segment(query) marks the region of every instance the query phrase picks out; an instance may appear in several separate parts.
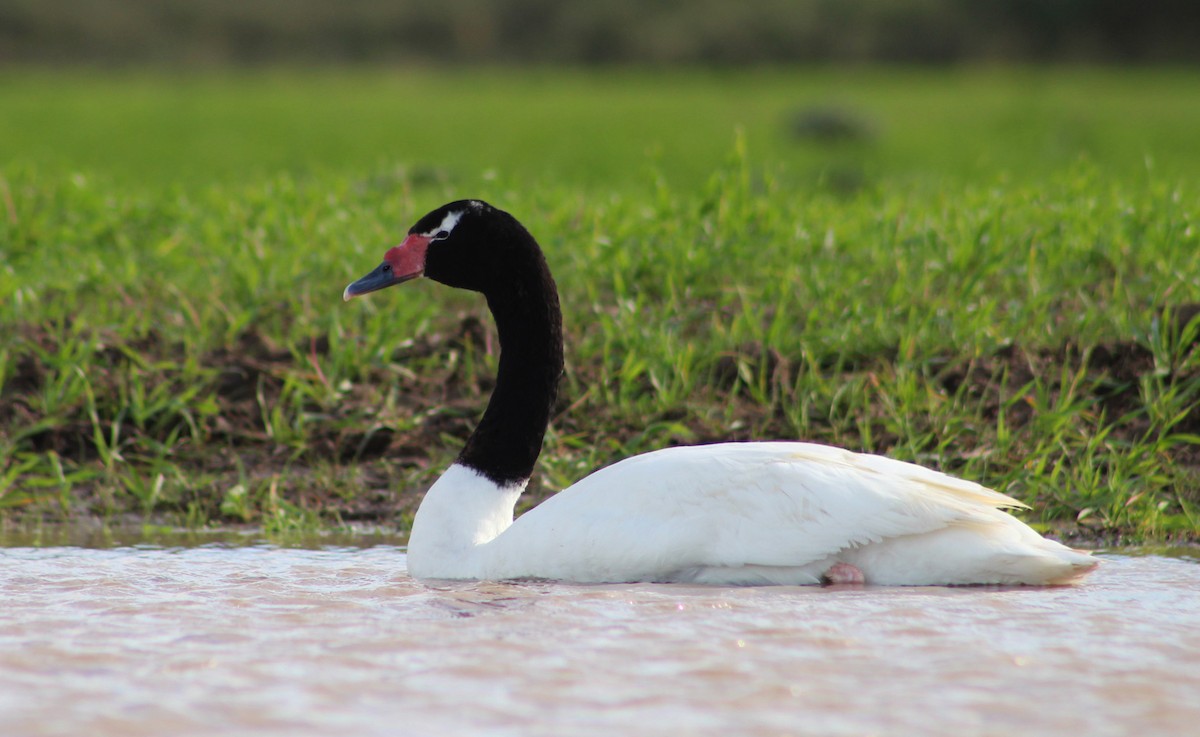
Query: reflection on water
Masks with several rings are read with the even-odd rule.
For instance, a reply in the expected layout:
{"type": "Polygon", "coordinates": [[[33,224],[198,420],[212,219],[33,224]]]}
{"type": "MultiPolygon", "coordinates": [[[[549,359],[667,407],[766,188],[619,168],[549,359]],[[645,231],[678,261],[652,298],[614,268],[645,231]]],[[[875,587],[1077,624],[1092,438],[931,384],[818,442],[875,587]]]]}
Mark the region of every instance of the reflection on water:
{"type": "Polygon", "coordinates": [[[301,549],[211,546],[195,548],[0,548],[0,735],[183,735],[630,734],[763,735],[796,734],[1047,735],[1188,734],[1200,720],[1200,564],[1186,558],[1110,556],[1084,586],[1057,589],[707,588],[674,585],[418,584],[405,576],[403,551],[397,547],[301,549]]]}

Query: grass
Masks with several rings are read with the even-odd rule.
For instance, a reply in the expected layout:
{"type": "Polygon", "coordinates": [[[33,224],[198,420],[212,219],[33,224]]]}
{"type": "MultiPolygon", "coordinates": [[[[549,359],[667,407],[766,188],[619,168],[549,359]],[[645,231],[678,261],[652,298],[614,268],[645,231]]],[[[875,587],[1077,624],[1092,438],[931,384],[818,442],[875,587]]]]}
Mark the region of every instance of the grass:
{"type": "Polygon", "coordinates": [[[239,185],[271,178],[280,172],[388,177],[398,168],[409,179],[452,187],[484,188],[492,193],[530,185],[624,191],[662,175],[673,188],[696,191],[730,150],[735,128],[744,129],[750,160],[793,185],[806,186],[818,178],[835,187],[890,181],[991,182],[999,177],[1033,181],[1089,158],[1119,177],[1193,177],[1200,155],[1191,126],[1200,116],[1200,99],[1189,93],[1191,71],[965,70],[933,73],[903,70],[781,70],[688,72],[432,71],[427,70],[264,72],[248,74],[50,72],[34,70],[0,72],[0,161],[29,163],[45,174],[81,171],[138,187],[178,183],[239,185]],[[821,112],[847,117],[850,140],[822,141],[821,112]]]}
{"type": "Polygon", "coordinates": [[[534,483],[534,499],[620,457],[666,445],[732,438],[806,438],[921,462],[1006,490],[1034,506],[1026,519],[1045,528],[1093,539],[1156,540],[1200,538],[1200,356],[1195,349],[1200,282],[1195,131],[1200,115],[1187,75],[1168,71],[777,72],[738,73],[383,71],[181,76],[36,71],[0,79],[0,378],[0,512],[10,525],[122,515],[196,527],[233,522],[300,534],[363,520],[404,526],[420,491],[450,462],[485,402],[496,363],[491,325],[481,300],[429,283],[413,284],[346,305],[338,298],[345,283],[369,269],[410,222],[447,199],[480,195],[519,216],[541,240],[563,293],[570,370],[534,483]],[[831,119],[843,127],[839,138],[813,123],[831,119]]]}

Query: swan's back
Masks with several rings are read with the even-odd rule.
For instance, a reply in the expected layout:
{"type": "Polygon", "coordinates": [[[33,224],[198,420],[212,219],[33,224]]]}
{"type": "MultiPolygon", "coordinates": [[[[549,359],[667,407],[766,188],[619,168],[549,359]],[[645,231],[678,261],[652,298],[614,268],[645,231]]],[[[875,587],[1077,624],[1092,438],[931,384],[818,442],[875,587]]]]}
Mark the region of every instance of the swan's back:
{"type": "Polygon", "coordinates": [[[816,583],[836,562],[848,563],[861,569],[868,584],[1046,584],[1067,582],[1096,566],[1093,558],[1043,538],[1002,509],[1023,506],[1014,499],[970,482],[908,463],[815,444],[782,442],[778,443],[733,443],[667,449],[633,457],[596,472],[527,513],[479,552],[488,565],[487,578],[531,577],[580,581],[690,581],[727,584],[816,583]]]}

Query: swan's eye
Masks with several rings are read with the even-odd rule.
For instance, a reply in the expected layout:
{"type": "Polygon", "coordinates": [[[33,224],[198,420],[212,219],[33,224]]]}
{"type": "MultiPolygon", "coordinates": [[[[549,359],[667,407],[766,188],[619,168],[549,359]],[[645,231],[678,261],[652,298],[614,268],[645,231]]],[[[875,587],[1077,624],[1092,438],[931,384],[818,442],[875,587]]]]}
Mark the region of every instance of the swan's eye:
{"type": "Polygon", "coordinates": [[[386,273],[387,272],[391,272],[392,268],[391,264],[385,263],[382,267],[382,271],[386,273]]]}
{"type": "Polygon", "coordinates": [[[433,236],[432,240],[436,241],[443,240],[449,237],[450,233],[446,230],[440,230],[433,236]]]}

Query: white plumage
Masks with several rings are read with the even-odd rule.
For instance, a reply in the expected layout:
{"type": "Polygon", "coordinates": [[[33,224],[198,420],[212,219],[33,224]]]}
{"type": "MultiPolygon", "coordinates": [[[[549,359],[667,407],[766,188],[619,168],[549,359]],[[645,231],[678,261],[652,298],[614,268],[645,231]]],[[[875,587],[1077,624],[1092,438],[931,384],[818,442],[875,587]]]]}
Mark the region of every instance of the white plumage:
{"type": "Polygon", "coordinates": [[[678,581],[717,584],[817,584],[835,563],[847,563],[861,570],[867,583],[897,585],[995,584],[1056,584],[1069,582],[1096,567],[1094,558],[1043,538],[1002,508],[1023,506],[1016,500],[968,481],[892,459],[808,443],[734,443],[665,449],[630,458],[601,470],[552,497],[513,522],[513,508],[524,484],[500,488],[471,469],[455,464],[429,491],[416,515],[408,552],[409,573],[418,578],[475,579],[545,579],[584,582],[678,581]]]}

